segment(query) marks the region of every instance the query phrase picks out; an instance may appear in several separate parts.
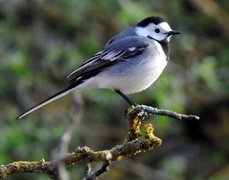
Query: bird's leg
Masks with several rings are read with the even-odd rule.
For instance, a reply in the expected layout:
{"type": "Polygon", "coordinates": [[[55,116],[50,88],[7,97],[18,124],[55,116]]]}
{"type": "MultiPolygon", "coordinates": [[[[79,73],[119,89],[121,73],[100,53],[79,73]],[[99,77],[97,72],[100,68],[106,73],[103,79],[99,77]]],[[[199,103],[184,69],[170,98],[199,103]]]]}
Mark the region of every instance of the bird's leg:
{"type": "Polygon", "coordinates": [[[119,90],[118,89],[114,89],[116,90],[114,91],[127,101],[130,106],[135,106],[138,105],[134,102],[128,97],[119,90]]]}

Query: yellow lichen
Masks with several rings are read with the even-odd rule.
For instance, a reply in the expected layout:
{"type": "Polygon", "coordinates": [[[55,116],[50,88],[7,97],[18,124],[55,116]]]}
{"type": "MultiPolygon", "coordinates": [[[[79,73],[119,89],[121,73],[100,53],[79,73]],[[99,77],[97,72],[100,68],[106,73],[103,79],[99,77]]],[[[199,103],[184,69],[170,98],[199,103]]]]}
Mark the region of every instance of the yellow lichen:
{"type": "Polygon", "coordinates": [[[149,123],[145,125],[145,132],[146,130],[145,138],[150,139],[150,140],[154,138],[155,137],[153,133],[154,131],[153,125],[150,123],[149,123]]]}

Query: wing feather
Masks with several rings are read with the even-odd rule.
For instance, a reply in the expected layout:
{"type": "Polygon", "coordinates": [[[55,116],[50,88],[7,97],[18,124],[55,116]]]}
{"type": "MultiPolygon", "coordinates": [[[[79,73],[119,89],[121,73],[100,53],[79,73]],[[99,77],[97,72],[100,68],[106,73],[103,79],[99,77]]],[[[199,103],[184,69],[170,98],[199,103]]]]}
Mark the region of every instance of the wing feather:
{"type": "Polygon", "coordinates": [[[83,80],[83,79],[87,79],[93,75],[97,74],[98,73],[102,71],[103,69],[120,62],[130,59],[143,53],[146,48],[148,47],[148,43],[139,38],[135,38],[131,37],[133,38],[127,38],[117,42],[112,43],[104,50],[96,54],[91,58],[86,61],[78,68],[70,74],[69,73],[68,77],[72,83],[80,79],[83,80]]]}

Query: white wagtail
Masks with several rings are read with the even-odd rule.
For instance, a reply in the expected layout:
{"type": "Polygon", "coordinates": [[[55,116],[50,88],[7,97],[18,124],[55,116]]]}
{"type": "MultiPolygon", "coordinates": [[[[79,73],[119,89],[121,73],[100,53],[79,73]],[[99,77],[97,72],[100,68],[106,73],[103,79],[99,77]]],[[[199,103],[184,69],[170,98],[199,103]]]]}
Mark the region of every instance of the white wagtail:
{"type": "Polygon", "coordinates": [[[75,90],[79,91],[90,88],[104,88],[113,89],[127,101],[131,105],[136,104],[128,98],[125,94],[130,94],[142,91],[149,87],[160,75],[167,64],[169,57],[169,42],[171,36],[180,34],[180,32],[172,30],[166,21],[160,17],[148,17],[140,21],[135,27],[131,27],[124,31],[119,33],[109,40],[102,51],[98,52],[91,58],[86,61],[69,75],[67,76],[70,80],[70,85],[66,88],[50,97],[44,101],[26,111],[26,112],[17,118],[21,118],[42,107],[66,95],[75,90]]]}

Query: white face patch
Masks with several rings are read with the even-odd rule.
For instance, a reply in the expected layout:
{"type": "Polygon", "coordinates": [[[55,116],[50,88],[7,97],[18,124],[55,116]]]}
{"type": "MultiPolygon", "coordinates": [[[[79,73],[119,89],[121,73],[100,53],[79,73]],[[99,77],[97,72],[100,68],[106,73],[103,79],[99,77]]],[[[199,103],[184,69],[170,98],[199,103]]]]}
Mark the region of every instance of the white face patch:
{"type": "Polygon", "coordinates": [[[169,23],[163,22],[157,25],[160,29],[164,30],[164,32],[167,32],[172,31],[171,27],[167,24],[169,23]]]}
{"type": "Polygon", "coordinates": [[[136,27],[135,30],[137,35],[141,36],[146,37],[149,35],[148,28],[138,27],[136,27]]]}
{"type": "Polygon", "coordinates": [[[171,31],[172,31],[172,30],[168,24],[169,23],[163,22],[161,23],[156,25],[152,23],[151,22],[148,26],[144,27],[136,27],[136,31],[137,35],[146,37],[150,37],[156,40],[161,41],[162,41],[168,38],[168,37],[167,33],[171,31]]]}

